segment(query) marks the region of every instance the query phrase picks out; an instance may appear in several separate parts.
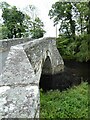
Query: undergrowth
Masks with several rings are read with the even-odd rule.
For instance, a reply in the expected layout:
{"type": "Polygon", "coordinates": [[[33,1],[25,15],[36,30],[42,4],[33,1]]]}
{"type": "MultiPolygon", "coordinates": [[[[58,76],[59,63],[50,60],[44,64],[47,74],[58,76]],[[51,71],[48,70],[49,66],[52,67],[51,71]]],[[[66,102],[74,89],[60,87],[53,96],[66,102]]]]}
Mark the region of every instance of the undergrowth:
{"type": "Polygon", "coordinates": [[[65,91],[60,92],[59,90],[54,90],[53,92],[53,90],[46,92],[44,92],[41,88],[40,95],[40,99],[41,97],[40,103],[41,107],[40,105],[40,118],[55,118],[53,119],[58,118],[88,118],[88,83],[86,82],[81,83],[79,86],[74,86],[73,88],[65,90],[65,91]]]}

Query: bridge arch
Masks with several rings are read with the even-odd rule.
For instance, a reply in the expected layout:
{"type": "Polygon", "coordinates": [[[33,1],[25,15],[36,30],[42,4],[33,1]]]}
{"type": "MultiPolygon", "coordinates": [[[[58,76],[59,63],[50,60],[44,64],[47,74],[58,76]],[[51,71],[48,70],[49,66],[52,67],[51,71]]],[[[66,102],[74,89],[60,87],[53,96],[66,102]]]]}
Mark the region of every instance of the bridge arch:
{"type": "Polygon", "coordinates": [[[49,56],[47,56],[45,61],[43,62],[41,76],[39,82],[39,88],[41,88],[45,91],[50,89],[51,88],[52,80],[52,64],[49,56]]]}

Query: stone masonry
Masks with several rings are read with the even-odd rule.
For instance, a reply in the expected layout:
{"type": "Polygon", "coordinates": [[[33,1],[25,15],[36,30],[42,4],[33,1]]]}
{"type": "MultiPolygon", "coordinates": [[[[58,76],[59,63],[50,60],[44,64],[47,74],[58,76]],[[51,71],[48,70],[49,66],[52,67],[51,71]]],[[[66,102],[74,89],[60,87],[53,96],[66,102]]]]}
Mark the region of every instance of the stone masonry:
{"type": "Polygon", "coordinates": [[[27,42],[31,40],[30,38],[23,38],[25,39],[21,38],[16,38],[12,39],[8,39],[0,40],[0,52],[6,51],[10,49],[10,47],[15,45],[27,42]]]}
{"type": "Polygon", "coordinates": [[[7,59],[5,63],[5,66],[0,76],[0,118],[39,118],[40,99],[39,88],[39,83],[42,71],[42,68],[47,57],[51,58],[50,59],[51,64],[51,68],[50,69],[47,67],[49,63],[47,61],[47,64],[46,69],[44,66],[43,74],[55,74],[63,70],[64,68],[64,64],[63,60],[58,51],[56,47],[56,43],[55,38],[41,38],[39,39],[31,40],[31,41],[17,45],[13,46],[11,46],[7,59]]]}

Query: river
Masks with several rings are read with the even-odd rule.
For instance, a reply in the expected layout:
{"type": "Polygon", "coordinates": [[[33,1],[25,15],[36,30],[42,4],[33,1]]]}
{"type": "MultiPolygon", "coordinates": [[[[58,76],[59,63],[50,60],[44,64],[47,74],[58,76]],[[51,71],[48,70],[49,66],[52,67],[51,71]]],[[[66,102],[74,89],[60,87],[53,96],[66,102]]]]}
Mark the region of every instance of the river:
{"type": "Polygon", "coordinates": [[[90,65],[90,61],[86,62],[78,62],[74,60],[64,60],[65,65],[71,73],[76,75],[77,76],[81,77],[81,79],[86,80],[88,80],[89,83],[90,77],[90,69],[89,71],[90,65]]]}
{"type": "Polygon", "coordinates": [[[45,91],[53,89],[53,90],[58,89],[61,91],[62,91],[75,85],[79,85],[82,81],[88,81],[90,84],[90,71],[89,69],[90,65],[90,61],[86,62],[79,62],[72,60],[64,60],[65,66],[64,72],[58,73],[60,74],[52,75],[41,75],[40,84],[40,88],[41,88],[45,91]]]}

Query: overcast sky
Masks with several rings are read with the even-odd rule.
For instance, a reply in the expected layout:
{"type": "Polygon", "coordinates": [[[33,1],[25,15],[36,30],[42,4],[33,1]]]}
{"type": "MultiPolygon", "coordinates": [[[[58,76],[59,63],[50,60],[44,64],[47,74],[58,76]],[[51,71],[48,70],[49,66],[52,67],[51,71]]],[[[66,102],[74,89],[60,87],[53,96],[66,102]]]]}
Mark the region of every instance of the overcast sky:
{"type": "Polygon", "coordinates": [[[8,3],[13,6],[13,5],[18,6],[16,7],[21,9],[21,10],[27,6],[30,5],[35,5],[37,9],[38,13],[38,15],[44,24],[46,32],[45,36],[51,37],[55,37],[56,35],[56,27],[53,26],[53,21],[51,20],[50,19],[48,15],[48,13],[51,8],[52,4],[56,2],[57,1],[59,0],[0,0],[0,1],[4,1],[8,3]]]}

